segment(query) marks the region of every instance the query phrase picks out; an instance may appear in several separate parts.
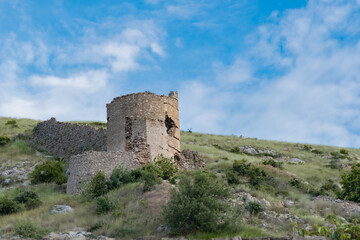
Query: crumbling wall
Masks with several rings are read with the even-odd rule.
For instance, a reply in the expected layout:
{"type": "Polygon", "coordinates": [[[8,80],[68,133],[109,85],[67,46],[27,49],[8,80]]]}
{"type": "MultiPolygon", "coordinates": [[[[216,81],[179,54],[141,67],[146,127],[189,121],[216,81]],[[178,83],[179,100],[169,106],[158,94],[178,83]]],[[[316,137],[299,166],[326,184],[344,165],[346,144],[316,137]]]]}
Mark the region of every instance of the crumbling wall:
{"type": "Polygon", "coordinates": [[[141,166],[139,157],[135,153],[129,152],[106,152],[88,151],[81,154],[71,156],[69,163],[68,174],[67,190],[67,194],[79,194],[84,188],[89,181],[95,176],[97,172],[101,171],[108,179],[111,175],[113,169],[119,166],[129,169],[133,169],[141,166]]]}
{"type": "Polygon", "coordinates": [[[69,123],[57,122],[55,118],[51,118],[50,120],[39,123],[33,130],[33,135],[31,141],[36,147],[54,155],[62,157],[69,157],[72,155],[91,150],[100,151],[106,151],[106,130],[101,128],[99,129],[84,125],[73,124],[69,123]]]}
{"type": "Polygon", "coordinates": [[[161,154],[169,158],[180,152],[180,127],[178,103],[178,99],[177,92],[170,92],[169,96],[162,95],[158,95],[148,92],[143,92],[117,97],[111,103],[107,105],[108,126],[107,147],[108,151],[137,151],[142,153],[147,151],[139,151],[136,149],[147,149],[149,152],[149,158],[148,162],[153,160],[157,156],[161,154]]]}

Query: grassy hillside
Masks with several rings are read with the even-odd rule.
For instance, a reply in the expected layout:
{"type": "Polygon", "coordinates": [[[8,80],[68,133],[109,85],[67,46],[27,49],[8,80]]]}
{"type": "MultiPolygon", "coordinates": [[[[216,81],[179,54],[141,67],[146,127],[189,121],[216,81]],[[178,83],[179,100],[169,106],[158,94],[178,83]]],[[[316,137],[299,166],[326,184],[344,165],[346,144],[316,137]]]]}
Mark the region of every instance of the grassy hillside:
{"type": "MultiPolygon", "coordinates": [[[[237,230],[231,233],[223,232],[208,234],[196,232],[190,233],[189,238],[209,238],[215,236],[239,235],[243,237],[284,236],[294,234],[302,228],[311,228],[314,224],[325,225],[334,217],[346,221],[356,218],[360,218],[360,214],[357,210],[350,213],[344,210],[340,204],[330,199],[315,197],[321,195],[335,198],[341,174],[360,160],[360,149],[337,147],[261,140],[234,136],[224,136],[185,132],[181,132],[181,148],[199,152],[206,162],[206,170],[213,172],[226,181],[235,161],[244,159],[254,167],[264,171],[267,177],[257,186],[252,185],[248,178],[241,178],[238,183],[230,185],[232,195],[228,202],[233,206],[228,210],[240,220],[237,230]],[[258,214],[252,214],[247,210],[250,202],[259,201],[264,208],[258,214]],[[252,154],[239,150],[239,146],[250,147],[257,152],[268,150],[265,154],[252,154]],[[276,160],[283,157],[283,163],[273,166],[264,164],[264,161],[276,160]],[[301,159],[305,164],[291,163],[292,159],[301,159]]],[[[165,234],[160,230],[162,225],[162,206],[169,200],[169,190],[175,187],[167,181],[157,185],[153,191],[142,192],[143,182],[128,184],[107,193],[107,197],[115,204],[114,210],[106,214],[96,214],[96,201],[82,196],[70,196],[65,194],[65,185],[45,184],[30,185],[28,175],[35,166],[48,160],[58,161],[57,157],[36,151],[27,141],[32,129],[39,121],[28,119],[20,119],[0,118],[0,136],[10,137],[12,142],[0,147],[0,199],[5,196],[15,196],[19,191],[32,190],[38,194],[42,203],[39,207],[31,210],[22,209],[16,213],[0,216],[0,236],[8,237],[15,234],[17,226],[31,221],[33,225],[48,232],[60,232],[69,231],[76,227],[89,231],[95,236],[102,235],[125,238],[165,234]],[[50,213],[50,209],[56,204],[67,204],[75,210],[71,213],[56,215],[50,213]]],[[[93,122],[80,122],[97,127],[105,127],[105,123],[93,122]]],[[[193,174],[189,170],[186,174],[193,174]]]]}

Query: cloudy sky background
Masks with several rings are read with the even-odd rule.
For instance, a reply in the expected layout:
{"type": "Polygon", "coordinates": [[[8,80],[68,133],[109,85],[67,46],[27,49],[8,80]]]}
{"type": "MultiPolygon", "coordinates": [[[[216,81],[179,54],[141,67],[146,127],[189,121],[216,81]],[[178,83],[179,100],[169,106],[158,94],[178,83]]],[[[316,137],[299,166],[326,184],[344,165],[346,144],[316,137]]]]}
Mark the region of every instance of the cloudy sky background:
{"type": "Polygon", "coordinates": [[[185,0],[89,1],[0,0],[0,116],[22,117],[46,120],[53,116],[60,120],[106,120],[106,105],[116,96],[133,92],[148,91],[166,95],[171,90],[179,90],[181,128],[206,133],[242,135],[264,139],[354,147],[360,147],[360,0],[279,0],[275,1],[261,0],[185,0]]]}

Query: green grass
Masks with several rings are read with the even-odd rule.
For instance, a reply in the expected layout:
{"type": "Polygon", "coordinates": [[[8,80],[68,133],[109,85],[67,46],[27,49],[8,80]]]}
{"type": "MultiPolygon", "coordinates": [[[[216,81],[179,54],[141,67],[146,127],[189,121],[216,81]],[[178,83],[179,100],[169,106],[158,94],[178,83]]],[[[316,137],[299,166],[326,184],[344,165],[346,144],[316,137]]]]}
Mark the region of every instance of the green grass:
{"type": "MultiPolygon", "coordinates": [[[[206,163],[206,169],[225,177],[225,170],[231,167],[235,160],[244,159],[262,169],[266,172],[270,180],[256,189],[245,181],[241,184],[232,186],[234,192],[244,191],[259,199],[263,198],[272,203],[271,210],[279,214],[290,213],[298,216],[310,225],[317,224],[322,225],[326,223],[326,216],[331,215],[343,216],[343,212],[337,206],[331,203],[322,201],[312,201],[311,196],[289,185],[288,182],[291,178],[295,177],[316,187],[320,187],[326,180],[331,179],[338,184],[342,172],[348,169],[332,169],[325,166],[330,162],[331,152],[340,152],[341,147],[314,145],[310,147],[323,152],[319,154],[304,149],[304,144],[263,140],[233,136],[227,136],[185,132],[181,131],[181,148],[198,151],[206,163]],[[250,146],[254,148],[271,149],[283,156],[299,158],[307,162],[303,165],[296,165],[284,163],[284,170],[262,165],[262,157],[233,153],[229,150],[239,146],[250,146]],[[296,203],[288,209],[282,208],[282,202],[291,200],[296,203]]],[[[43,184],[21,188],[32,190],[37,192],[43,204],[35,209],[0,217],[0,235],[7,232],[10,237],[17,222],[25,222],[30,219],[35,226],[52,231],[58,232],[71,230],[75,227],[81,227],[92,232],[96,235],[103,235],[126,239],[157,234],[156,228],[162,224],[161,215],[162,207],[168,198],[169,186],[165,184],[157,185],[154,191],[143,193],[141,183],[132,183],[107,193],[107,197],[115,204],[116,208],[108,213],[100,215],[96,213],[96,200],[87,200],[80,196],[65,195],[65,187],[51,184],[43,184]],[[74,208],[74,213],[55,215],[50,214],[50,208],[56,204],[67,204],[74,208]]],[[[33,128],[39,121],[27,119],[0,118],[0,136],[7,136],[11,138],[12,142],[0,148],[0,171],[23,165],[30,167],[50,159],[45,153],[39,153],[25,140],[16,138],[17,134],[30,135],[33,128]],[[17,126],[6,124],[9,120],[15,120],[17,126]]],[[[213,234],[203,233],[194,233],[186,237],[193,239],[210,239],[216,237],[240,236],[244,238],[249,238],[273,236],[284,236],[292,231],[292,225],[274,226],[273,230],[264,230],[256,225],[262,221],[258,216],[250,216],[248,223],[242,222],[236,231],[213,234]]],[[[346,148],[349,152],[348,157],[340,160],[341,163],[346,165],[354,163],[360,155],[360,149],[346,148]]],[[[95,127],[106,127],[106,123],[89,121],[83,122],[74,121],[73,123],[88,125],[95,127]]],[[[5,189],[0,186],[0,196],[15,194],[16,188],[5,189]]],[[[192,171],[185,171],[185,174],[192,174],[192,171]]]]}
{"type": "Polygon", "coordinates": [[[70,121],[69,123],[77,124],[82,125],[86,125],[97,128],[107,128],[107,124],[106,122],[94,121],[70,121]]]}
{"type": "Polygon", "coordinates": [[[7,136],[11,138],[14,137],[19,134],[31,134],[32,129],[36,126],[36,124],[40,122],[39,120],[25,119],[16,119],[12,118],[0,117],[0,136],[7,136]],[[16,122],[17,127],[15,127],[11,125],[7,125],[6,123],[11,120],[15,120],[16,122]]]}

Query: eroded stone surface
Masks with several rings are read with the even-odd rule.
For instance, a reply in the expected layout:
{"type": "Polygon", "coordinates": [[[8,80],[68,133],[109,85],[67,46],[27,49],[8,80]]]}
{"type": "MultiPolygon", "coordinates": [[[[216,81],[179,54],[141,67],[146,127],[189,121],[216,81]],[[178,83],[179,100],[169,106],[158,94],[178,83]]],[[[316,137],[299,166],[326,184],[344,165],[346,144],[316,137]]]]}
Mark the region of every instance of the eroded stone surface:
{"type": "Polygon", "coordinates": [[[54,117],[49,120],[38,123],[33,130],[33,135],[31,141],[36,147],[54,155],[62,157],[68,157],[75,154],[79,154],[85,151],[93,150],[100,151],[106,151],[106,130],[101,128],[99,130],[89,126],[68,123],[58,122],[54,117]]]}

